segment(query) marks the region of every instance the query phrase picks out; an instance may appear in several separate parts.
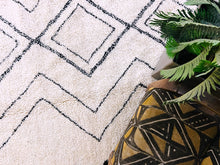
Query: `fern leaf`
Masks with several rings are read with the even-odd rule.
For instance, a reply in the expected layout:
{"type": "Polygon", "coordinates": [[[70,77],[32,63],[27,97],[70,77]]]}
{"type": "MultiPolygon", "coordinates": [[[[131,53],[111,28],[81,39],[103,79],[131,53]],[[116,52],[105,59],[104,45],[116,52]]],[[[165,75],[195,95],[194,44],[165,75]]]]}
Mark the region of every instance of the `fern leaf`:
{"type": "MultiPolygon", "coordinates": [[[[211,39],[220,40],[220,28],[214,25],[210,25],[194,22],[187,21],[183,21],[178,23],[176,21],[175,24],[176,25],[171,25],[174,27],[179,31],[179,34],[175,35],[177,40],[181,42],[185,42],[197,39],[201,39],[202,38],[207,39],[211,39]]],[[[173,24],[175,22],[170,22],[173,24]]],[[[169,26],[169,23],[166,25],[169,26]]]]}
{"type": "Polygon", "coordinates": [[[180,97],[177,98],[172,100],[167,101],[164,103],[180,103],[186,101],[193,100],[191,99],[197,98],[199,101],[202,94],[203,96],[206,91],[210,94],[211,92],[211,88],[215,90],[216,90],[215,84],[220,85],[220,68],[216,68],[208,78],[191,90],[180,97]]]}
{"type": "Polygon", "coordinates": [[[172,49],[172,53],[176,54],[177,53],[181,51],[187,47],[190,46],[194,45],[209,44],[213,46],[216,46],[220,44],[220,41],[216,40],[204,39],[198,39],[188,42],[183,42],[179,44],[179,45],[172,49]]]}
{"type": "Polygon", "coordinates": [[[194,74],[193,68],[194,69],[200,62],[200,60],[205,60],[207,55],[208,55],[210,50],[211,50],[211,46],[207,46],[209,47],[205,48],[203,52],[198,56],[192,60],[182,65],[175,68],[164,70],[163,70],[160,72],[164,79],[165,78],[170,78],[170,81],[174,81],[178,80],[181,81],[187,78],[187,77],[191,78],[194,74]]]}
{"type": "Polygon", "coordinates": [[[210,24],[217,26],[220,26],[220,14],[217,12],[216,11],[214,7],[210,5],[202,5],[198,10],[194,12],[195,18],[194,16],[194,21],[196,22],[200,22],[200,23],[209,25],[210,24]]]}

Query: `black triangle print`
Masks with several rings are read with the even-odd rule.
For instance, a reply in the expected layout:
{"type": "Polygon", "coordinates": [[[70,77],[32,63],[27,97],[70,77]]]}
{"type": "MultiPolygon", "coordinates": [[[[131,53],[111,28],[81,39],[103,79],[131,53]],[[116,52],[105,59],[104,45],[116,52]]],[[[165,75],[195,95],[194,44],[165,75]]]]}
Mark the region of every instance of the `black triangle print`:
{"type": "Polygon", "coordinates": [[[167,147],[166,154],[164,158],[164,161],[175,160],[175,159],[178,160],[189,157],[191,157],[191,155],[192,155],[190,151],[184,150],[181,149],[177,147],[172,145],[168,145],[167,147]]]}
{"type": "Polygon", "coordinates": [[[168,132],[170,128],[171,124],[166,122],[162,122],[164,123],[158,123],[158,125],[154,124],[156,125],[150,125],[152,126],[148,128],[151,132],[159,136],[165,137],[166,140],[166,136],[168,139],[167,134],[168,136],[168,132]]]}
{"type": "Polygon", "coordinates": [[[160,120],[156,121],[155,122],[148,125],[149,124],[143,125],[142,124],[141,128],[145,129],[159,136],[160,137],[164,138],[162,139],[167,139],[169,138],[169,134],[171,133],[169,133],[173,126],[172,126],[174,122],[168,118],[167,120],[161,121],[160,120]]]}

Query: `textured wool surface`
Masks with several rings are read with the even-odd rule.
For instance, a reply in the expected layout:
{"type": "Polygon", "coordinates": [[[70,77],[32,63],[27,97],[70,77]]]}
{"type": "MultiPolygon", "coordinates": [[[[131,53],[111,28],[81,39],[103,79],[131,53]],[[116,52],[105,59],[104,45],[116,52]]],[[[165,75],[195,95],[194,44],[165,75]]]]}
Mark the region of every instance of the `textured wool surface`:
{"type": "Polygon", "coordinates": [[[161,38],[156,28],[149,25],[155,11],[161,10],[170,11],[185,8],[184,1],[170,0],[0,0],[0,165],[102,165],[116,145],[145,92],[146,88],[153,81],[151,74],[164,50],[164,42],[161,38]]]}

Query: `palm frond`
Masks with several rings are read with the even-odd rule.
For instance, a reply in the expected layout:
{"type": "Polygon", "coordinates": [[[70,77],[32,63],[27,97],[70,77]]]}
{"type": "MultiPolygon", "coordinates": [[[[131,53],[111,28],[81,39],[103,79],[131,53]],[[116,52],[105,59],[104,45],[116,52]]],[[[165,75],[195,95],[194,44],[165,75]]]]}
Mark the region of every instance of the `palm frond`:
{"type": "Polygon", "coordinates": [[[220,1],[218,2],[216,2],[212,0],[189,0],[184,4],[189,5],[200,5],[200,8],[195,12],[196,18],[194,21],[207,24],[211,24],[209,23],[219,26],[220,24],[220,10],[219,5],[220,7],[220,1]]]}
{"type": "Polygon", "coordinates": [[[162,11],[159,11],[154,14],[159,18],[157,18],[153,19],[150,23],[151,25],[158,26],[160,27],[161,25],[170,21],[177,21],[177,22],[181,20],[188,20],[188,19],[183,17],[180,15],[173,13],[169,13],[171,12],[166,13],[162,11]]]}
{"type": "Polygon", "coordinates": [[[190,48],[190,51],[194,51],[196,55],[197,54],[202,52],[200,51],[203,51],[205,47],[207,47],[209,45],[216,46],[220,44],[220,41],[216,40],[204,39],[199,39],[188,42],[184,42],[180,43],[174,42],[175,40],[171,38],[170,40],[171,40],[168,44],[166,48],[168,48],[167,52],[168,54],[168,56],[173,57],[178,53],[182,51],[183,49],[188,48],[188,51],[190,48]],[[195,50],[196,49],[198,50],[195,50]]]}
{"type": "Polygon", "coordinates": [[[211,50],[211,46],[207,46],[209,47],[205,48],[203,52],[198,56],[192,60],[182,65],[175,68],[164,70],[163,70],[160,72],[164,79],[165,78],[170,78],[170,81],[174,81],[178,80],[181,81],[187,78],[187,77],[191,78],[194,74],[194,73],[193,69],[199,64],[200,60],[205,60],[207,55],[208,55],[210,50],[211,50]]]}
{"type": "MultiPolygon", "coordinates": [[[[185,42],[197,39],[209,39],[220,40],[220,27],[215,26],[213,25],[209,25],[193,22],[178,22],[180,23],[175,22],[175,23],[176,24],[171,26],[174,27],[179,30],[179,34],[175,34],[175,39],[180,42],[185,42]]],[[[173,24],[173,22],[170,22],[170,24],[173,24]]],[[[169,26],[169,23],[166,25],[169,26]]]]}
{"type": "Polygon", "coordinates": [[[219,27],[220,25],[220,14],[217,12],[216,11],[214,7],[210,5],[203,5],[196,11],[195,12],[195,17],[194,21],[197,22],[204,24],[211,25],[209,24],[214,25],[219,27]]]}
{"type": "Polygon", "coordinates": [[[157,24],[160,28],[161,34],[162,32],[162,37],[166,39],[170,37],[172,37],[178,42],[185,42],[190,41],[196,39],[202,38],[207,39],[213,39],[220,40],[220,27],[213,25],[204,24],[196,22],[194,22],[191,20],[171,21],[163,20],[159,20],[157,21],[161,23],[157,23],[157,24]]]}
{"type": "Polygon", "coordinates": [[[157,18],[153,19],[150,23],[152,25],[160,27],[160,31],[162,32],[162,38],[166,38],[166,39],[175,34],[178,35],[181,29],[175,25],[169,24],[171,22],[188,21],[192,22],[192,19],[189,19],[188,16],[184,16],[184,14],[179,11],[179,15],[174,13],[166,13],[162,11],[160,11],[154,14],[159,18],[157,18]]]}
{"type": "Polygon", "coordinates": [[[191,90],[180,97],[177,98],[172,100],[167,101],[164,103],[179,103],[191,100],[195,98],[198,98],[196,99],[200,100],[200,98],[205,92],[209,92],[207,93],[211,94],[211,89],[217,90],[216,89],[215,84],[220,85],[220,68],[216,68],[207,79],[206,79],[201,83],[191,90]]]}

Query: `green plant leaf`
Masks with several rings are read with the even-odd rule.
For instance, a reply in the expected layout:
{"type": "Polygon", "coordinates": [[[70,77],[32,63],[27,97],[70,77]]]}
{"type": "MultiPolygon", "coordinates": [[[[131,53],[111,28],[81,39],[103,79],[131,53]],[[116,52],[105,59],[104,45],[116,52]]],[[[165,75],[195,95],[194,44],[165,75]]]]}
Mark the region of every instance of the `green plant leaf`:
{"type": "Polygon", "coordinates": [[[195,18],[194,16],[194,21],[196,22],[200,22],[200,23],[209,25],[210,24],[217,26],[220,26],[220,15],[217,11],[216,13],[215,7],[214,7],[210,5],[204,5],[200,6],[198,10],[194,12],[195,18]]]}
{"type": "Polygon", "coordinates": [[[199,5],[206,4],[210,4],[210,1],[208,0],[187,0],[189,1],[185,2],[185,5],[199,5]]]}
{"type": "Polygon", "coordinates": [[[195,72],[200,73],[204,73],[209,71],[215,68],[215,67],[219,67],[218,66],[216,62],[212,62],[208,60],[201,60],[199,64],[192,70],[195,72]]]}
{"type": "Polygon", "coordinates": [[[220,40],[220,27],[213,25],[209,24],[209,25],[196,22],[188,21],[181,21],[177,22],[173,21],[171,21],[165,24],[162,28],[161,26],[161,31],[169,36],[170,36],[174,37],[177,42],[186,42],[197,39],[209,39],[220,40]]]}
{"type": "Polygon", "coordinates": [[[205,44],[204,46],[213,45],[211,46],[216,46],[220,44],[220,41],[216,40],[204,39],[198,39],[191,41],[187,42],[183,42],[179,44],[176,47],[172,48],[172,53],[176,54],[177,53],[183,50],[184,49],[189,46],[205,44]]]}
{"type": "Polygon", "coordinates": [[[150,24],[160,27],[160,30],[162,34],[161,36],[166,39],[170,38],[168,37],[172,37],[178,42],[184,42],[191,41],[191,40],[204,38],[205,39],[211,39],[220,40],[220,28],[215,25],[220,25],[219,21],[220,19],[220,14],[216,14],[216,12],[213,12],[213,7],[209,5],[208,4],[208,8],[201,9],[194,13],[190,11],[185,12],[187,11],[181,10],[183,11],[179,11],[178,10],[179,14],[171,13],[158,12],[156,14],[159,19],[154,19],[150,24]]]}
{"type": "Polygon", "coordinates": [[[216,62],[219,66],[220,64],[220,47],[219,47],[215,54],[216,62]]]}
{"type": "Polygon", "coordinates": [[[177,54],[172,52],[176,49],[176,46],[177,48],[179,44],[177,43],[173,37],[169,37],[167,40],[166,45],[166,49],[168,57],[172,58],[172,60],[175,56],[177,54]]]}
{"type": "Polygon", "coordinates": [[[199,74],[194,77],[200,77],[206,75],[211,72],[214,68],[212,68],[199,74]]]}
{"type": "Polygon", "coordinates": [[[166,104],[171,103],[179,103],[191,100],[195,98],[198,98],[196,99],[200,100],[200,97],[207,91],[210,95],[211,93],[211,89],[217,90],[215,84],[220,85],[220,68],[216,68],[207,79],[206,79],[201,83],[191,90],[180,97],[177,98],[172,100],[169,100],[165,102],[166,104]]]}
{"type": "Polygon", "coordinates": [[[187,63],[184,64],[175,68],[164,70],[163,70],[160,72],[164,79],[165,78],[170,78],[170,81],[174,81],[178,80],[181,81],[187,78],[187,77],[191,78],[194,74],[193,69],[199,64],[200,60],[205,60],[207,55],[208,55],[210,50],[211,50],[211,46],[207,46],[209,47],[205,48],[203,52],[198,56],[192,60],[187,63]]]}

